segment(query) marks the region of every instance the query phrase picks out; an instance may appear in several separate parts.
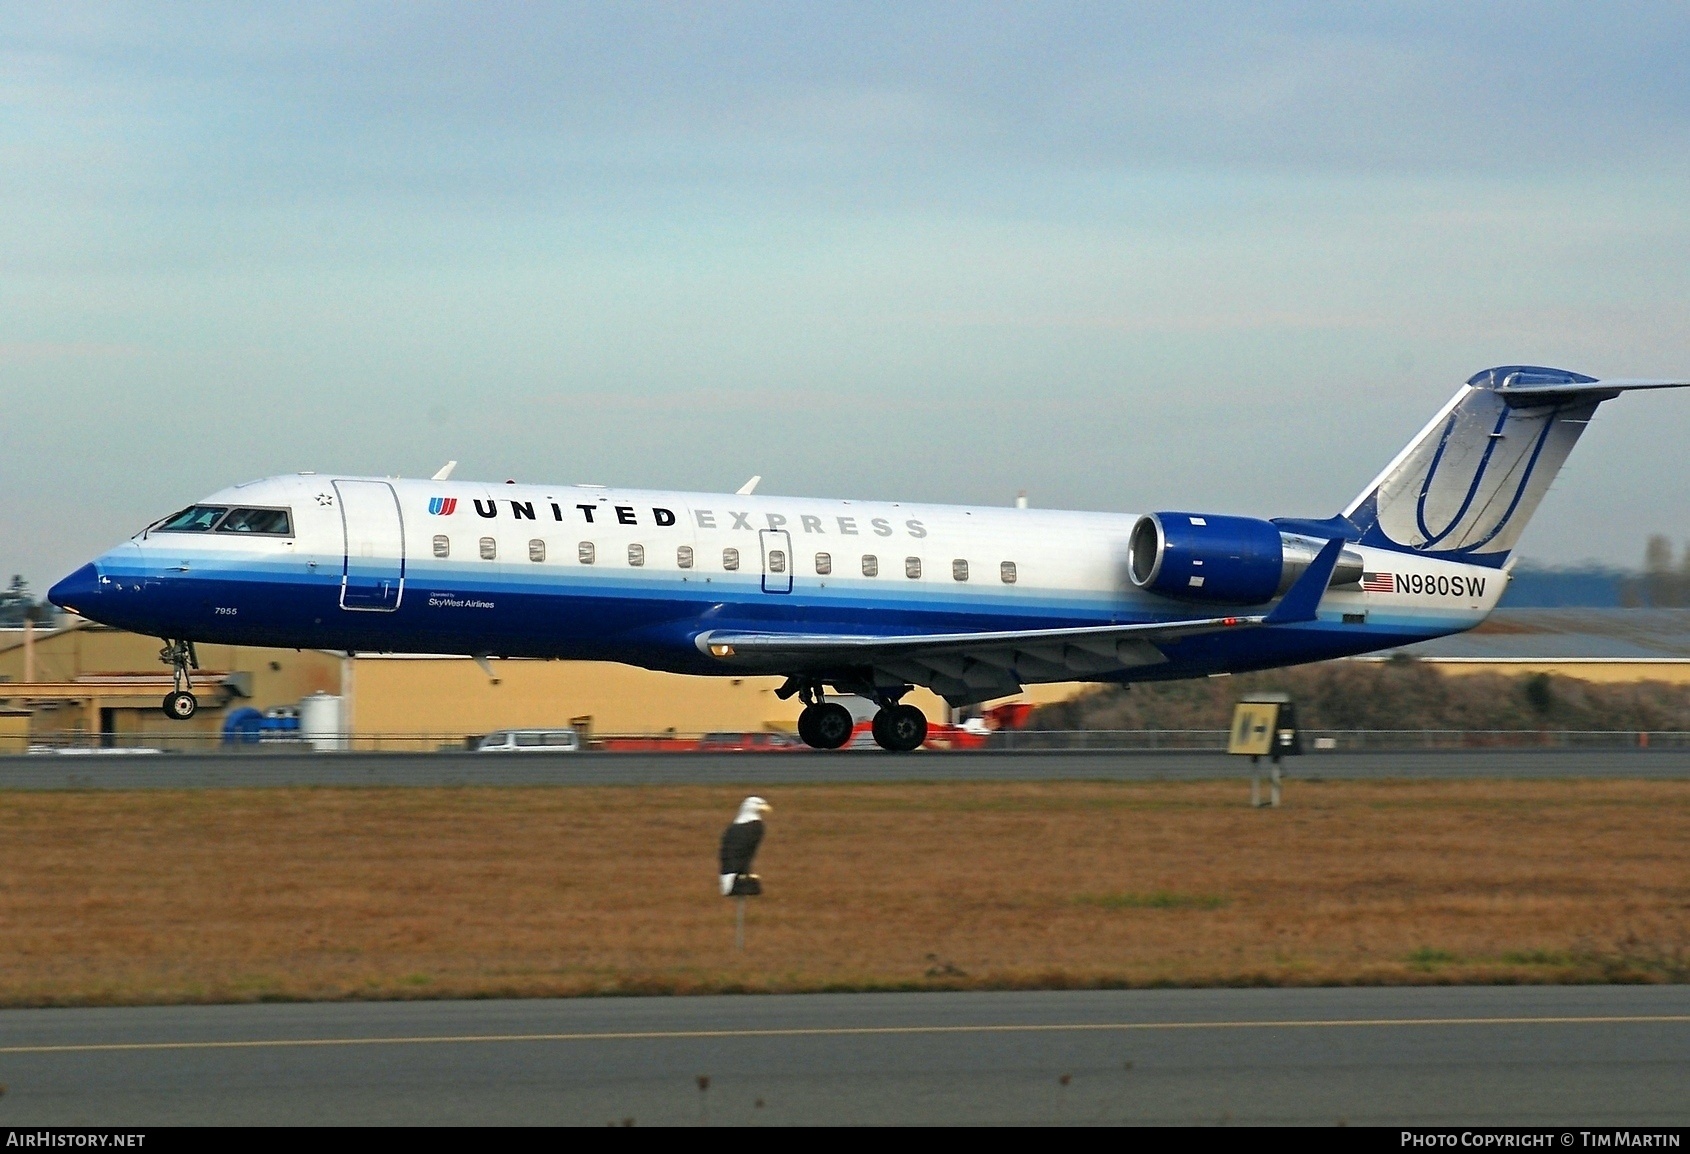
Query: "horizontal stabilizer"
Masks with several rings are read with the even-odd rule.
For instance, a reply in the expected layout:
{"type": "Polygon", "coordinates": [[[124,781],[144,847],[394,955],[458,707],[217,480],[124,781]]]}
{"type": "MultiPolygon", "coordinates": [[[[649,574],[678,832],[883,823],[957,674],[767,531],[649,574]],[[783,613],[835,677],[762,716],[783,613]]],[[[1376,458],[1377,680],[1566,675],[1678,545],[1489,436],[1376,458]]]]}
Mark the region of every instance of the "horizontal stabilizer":
{"type": "Polygon", "coordinates": [[[1506,398],[1563,402],[1576,399],[1607,400],[1629,391],[1690,387],[1690,380],[1618,378],[1591,382],[1512,385],[1496,390],[1506,398]]]}

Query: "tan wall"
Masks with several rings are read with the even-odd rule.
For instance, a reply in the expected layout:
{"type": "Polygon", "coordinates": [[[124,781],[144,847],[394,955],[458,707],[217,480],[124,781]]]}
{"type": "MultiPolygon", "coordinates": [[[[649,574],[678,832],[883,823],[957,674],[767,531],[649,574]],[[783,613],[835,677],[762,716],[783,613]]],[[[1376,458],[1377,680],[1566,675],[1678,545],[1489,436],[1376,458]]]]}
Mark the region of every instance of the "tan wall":
{"type": "Polygon", "coordinates": [[[29,743],[30,714],[25,711],[0,710],[0,755],[21,754],[25,752],[29,743]]]}
{"type": "MultiPolygon", "coordinates": [[[[493,660],[496,684],[472,660],[455,658],[360,658],[349,677],[350,727],[358,735],[424,733],[458,736],[486,733],[499,728],[565,726],[574,718],[588,716],[595,734],[740,732],[795,729],[800,705],[796,698],[781,702],[774,694],[783,682],[779,677],[733,678],[690,676],[652,672],[614,663],[493,660]]],[[[920,689],[907,698],[937,722],[949,716],[944,701],[920,689]]]]}
{"type": "MultiPolygon", "coordinates": [[[[795,730],[800,703],[774,697],[782,679],[695,677],[650,672],[614,663],[495,660],[496,685],[470,659],[362,657],[350,662],[332,653],[200,645],[200,663],[209,671],[251,673],[254,697],[233,699],[230,708],[293,705],[312,692],[347,693],[349,727],[356,735],[435,734],[449,741],[502,728],[560,726],[587,715],[596,734],[697,733],[725,731],[795,730]]],[[[157,639],[90,625],[36,635],[35,675],[38,681],[70,682],[88,674],[164,673],[157,639]]],[[[201,689],[202,710],[190,723],[167,721],[150,695],[105,702],[118,735],[161,734],[210,738],[219,733],[225,716],[220,694],[201,689]]],[[[66,702],[37,712],[32,731],[39,735],[100,730],[99,703],[66,702]]],[[[21,634],[0,636],[0,678],[20,683],[24,665],[21,634]]],[[[1068,699],[1086,685],[1030,686],[1020,699],[1041,703],[1068,699]]],[[[949,719],[947,704],[926,690],[915,690],[907,699],[936,723],[949,719]]],[[[0,701],[10,691],[0,683],[0,701]]]]}

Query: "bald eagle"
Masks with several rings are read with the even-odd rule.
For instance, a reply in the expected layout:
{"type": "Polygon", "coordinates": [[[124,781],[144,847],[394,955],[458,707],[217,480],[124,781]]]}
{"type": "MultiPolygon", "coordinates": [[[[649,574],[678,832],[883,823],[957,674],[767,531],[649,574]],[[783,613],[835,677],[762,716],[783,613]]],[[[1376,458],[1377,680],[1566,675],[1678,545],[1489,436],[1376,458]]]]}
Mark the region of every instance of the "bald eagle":
{"type": "Polygon", "coordinates": [[[761,893],[760,878],[750,872],[754,857],[765,833],[763,817],[773,809],[762,797],[752,796],[743,801],[735,818],[722,835],[719,856],[719,875],[720,891],[723,896],[751,896],[761,893]]]}

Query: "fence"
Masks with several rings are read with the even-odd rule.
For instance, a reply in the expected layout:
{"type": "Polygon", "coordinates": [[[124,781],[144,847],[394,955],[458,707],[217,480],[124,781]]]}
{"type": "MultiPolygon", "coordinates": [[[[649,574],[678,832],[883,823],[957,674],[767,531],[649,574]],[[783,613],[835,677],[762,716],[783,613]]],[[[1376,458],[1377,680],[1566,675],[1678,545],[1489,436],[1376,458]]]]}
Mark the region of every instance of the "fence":
{"type": "MultiPolygon", "coordinates": [[[[1387,751],[1500,748],[1517,749],[1681,749],[1690,748],[1690,731],[1446,730],[1303,730],[1301,734],[1304,752],[1351,751],[1387,751]]],[[[1185,750],[1218,752],[1226,749],[1229,730],[1122,730],[1060,731],[1026,730],[994,733],[988,741],[988,749],[1031,752],[1040,750],[1159,751],[1185,750]]]]}
{"type": "MultiPolygon", "coordinates": [[[[472,747],[472,739],[460,733],[413,733],[265,736],[256,741],[230,741],[218,732],[167,730],[120,734],[66,733],[31,737],[29,753],[77,755],[119,755],[231,753],[255,756],[325,753],[461,753],[472,747]]],[[[1304,751],[1314,756],[1327,751],[1388,751],[1486,749],[1690,749],[1690,731],[1436,730],[1303,730],[1304,751]]],[[[978,742],[958,743],[954,748],[1009,752],[1222,752],[1227,745],[1227,729],[1203,730],[1012,730],[993,733],[978,742]]],[[[665,733],[645,735],[594,735],[590,748],[602,753],[797,752],[805,748],[786,735],[665,733]]]]}

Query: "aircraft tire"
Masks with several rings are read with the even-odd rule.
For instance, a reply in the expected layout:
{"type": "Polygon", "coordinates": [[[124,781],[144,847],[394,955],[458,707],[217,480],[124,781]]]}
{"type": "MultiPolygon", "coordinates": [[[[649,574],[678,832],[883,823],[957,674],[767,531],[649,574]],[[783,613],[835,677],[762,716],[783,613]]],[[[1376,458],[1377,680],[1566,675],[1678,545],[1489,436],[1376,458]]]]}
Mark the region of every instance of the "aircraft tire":
{"type": "Polygon", "coordinates": [[[175,720],[189,720],[197,713],[197,698],[190,692],[172,692],[165,697],[162,705],[163,711],[168,718],[175,720]]]}
{"type": "Polygon", "coordinates": [[[812,743],[816,748],[831,750],[841,748],[850,741],[855,724],[849,709],[837,703],[826,703],[812,708],[816,711],[812,731],[817,740],[812,743]]]}
{"type": "Polygon", "coordinates": [[[910,752],[920,747],[926,739],[928,726],[925,715],[916,707],[908,705],[896,705],[878,711],[873,720],[873,734],[875,742],[886,750],[893,752],[910,752]]]}
{"type": "Polygon", "coordinates": [[[806,707],[801,711],[797,724],[797,729],[800,739],[808,746],[812,748],[823,748],[816,730],[817,713],[821,706],[812,705],[806,707]]]}

